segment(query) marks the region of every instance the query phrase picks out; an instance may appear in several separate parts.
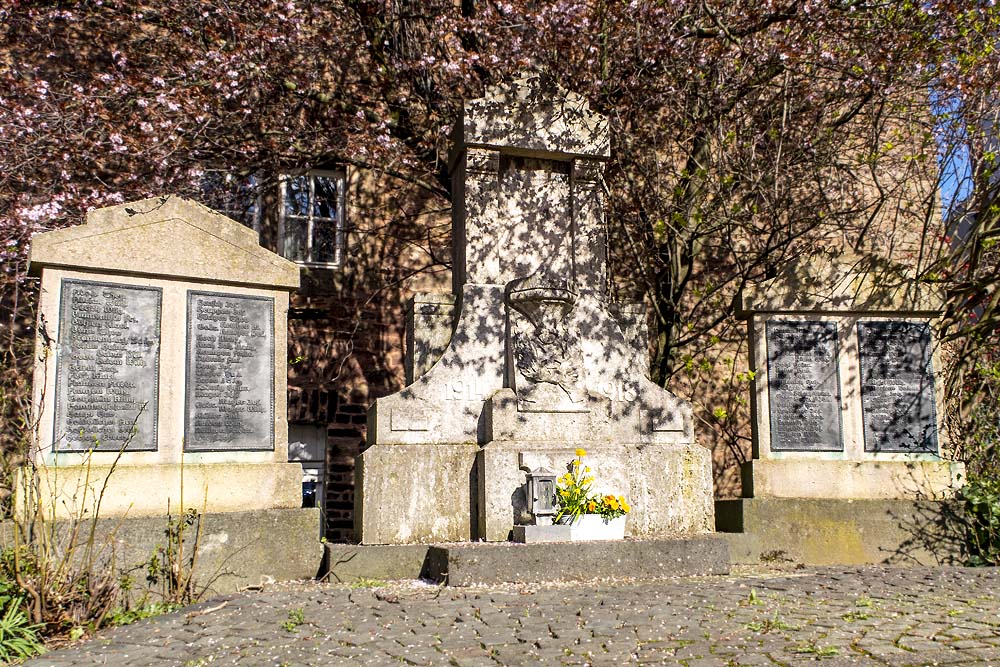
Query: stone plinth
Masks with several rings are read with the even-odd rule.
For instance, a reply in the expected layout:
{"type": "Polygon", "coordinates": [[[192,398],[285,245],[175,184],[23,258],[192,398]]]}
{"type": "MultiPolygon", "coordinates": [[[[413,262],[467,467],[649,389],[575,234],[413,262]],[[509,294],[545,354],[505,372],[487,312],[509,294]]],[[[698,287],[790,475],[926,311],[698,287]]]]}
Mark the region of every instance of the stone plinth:
{"type": "Polygon", "coordinates": [[[590,397],[587,412],[519,412],[513,390],[497,391],[487,404],[486,424],[489,440],[477,453],[477,478],[480,482],[478,504],[480,536],[490,541],[507,540],[514,525],[528,520],[524,469],[545,468],[562,473],[573,459],[577,448],[587,451],[585,461],[596,479],[593,491],[626,496],[633,508],[626,523],[626,535],[637,538],[655,538],[681,534],[711,532],[714,520],[712,498],[704,492],[712,483],[710,458],[704,448],[676,437],[676,432],[652,430],[648,416],[637,410],[622,410],[622,404],[603,397],[590,397]]]}
{"type": "Polygon", "coordinates": [[[32,239],[31,272],[41,275],[34,402],[39,426],[33,452],[38,499],[62,516],[94,511],[102,487],[101,516],[154,515],[191,506],[208,512],[300,507],[301,503],[301,465],[287,463],[286,366],[288,294],[299,286],[298,266],[260,247],[255,232],[194,202],[176,197],[160,197],[93,211],[84,225],[41,234],[32,239]]]}
{"type": "MultiPolygon", "coordinates": [[[[628,496],[635,509],[627,530],[634,536],[708,532],[712,527],[710,454],[693,441],[691,407],[648,380],[642,314],[608,301],[602,181],[610,144],[606,119],[590,110],[585,100],[531,76],[488,90],[485,98],[467,102],[457,128],[452,163],[455,199],[453,210],[455,322],[448,347],[430,369],[397,394],[378,399],[368,414],[368,449],[358,457],[359,485],[356,495],[356,533],[365,544],[508,539],[515,524],[524,521],[519,504],[525,477],[519,467],[536,454],[554,470],[563,470],[579,446],[596,453],[606,491],[628,496]]],[[[438,319],[442,306],[426,306],[424,319],[412,318],[413,368],[425,367],[426,351],[449,329],[438,319]]]]}
{"type": "Polygon", "coordinates": [[[473,501],[472,487],[477,447],[474,443],[425,444],[397,444],[371,447],[358,457],[355,495],[367,501],[356,504],[355,526],[365,544],[409,544],[474,540],[473,501]]]}
{"type": "Polygon", "coordinates": [[[960,501],[938,501],[877,498],[860,500],[828,498],[816,499],[757,497],[718,501],[716,506],[717,528],[728,539],[732,563],[791,562],[812,566],[881,564],[899,566],[961,565],[964,561],[965,530],[960,501]]]}
{"type": "Polygon", "coordinates": [[[819,255],[795,262],[776,278],[747,288],[741,298],[743,317],[748,320],[753,388],[753,460],[743,465],[743,496],[779,498],[884,499],[930,499],[951,497],[965,476],[962,464],[941,459],[943,404],[940,383],[935,383],[935,370],[940,367],[933,323],[944,307],[940,293],[916,280],[905,268],[864,257],[819,255]]]}
{"type": "MultiPolygon", "coordinates": [[[[191,572],[193,587],[205,598],[235,593],[279,581],[313,579],[323,566],[324,550],[317,537],[319,508],[296,508],[208,513],[198,516],[196,524],[186,527],[184,534],[185,568],[194,550],[192,545],[199,533],[198,547],[191,572]]],[[[132,586],[124,594],[131,603],[140,604],[159,599],[163,593],[162,582],[151,582],[139,573],[146,573],[151,557],[167,546],[165,535],[169,523],[166,516],[129,517],[102,518],[85,525],[88,532],[93,528],[94,558],[113,570],[114,574],[131,580],[132,586]]],[[[72,518],[45,525],[55,540],[65,545],[80,536],[81,524],[72,518]]],[[[13,545],[18,526],[12,521],[0,522],[0,542],[13,545]]],[[[176,511],[171,518],[176,521],[184,512],[176,511]]]]}
{"type": "Polygon", "coordinates": [[[422,575],[450,586],[464,586],[489,584],[566,581],[584,581],[602,578],[648,579],[671,576],[697,576],[727,574],[730,570],[729,550],[725,539],[718,535],[696,535],[682,538],[651,540],[624,540],[563,543],[558,542],[525,544],[509,543],[445,545],[430,546],[422,575]]]}
{"type": "Polygon", "coordinates": [[[953,495],[964,479],[964,465],[954,461],[902,461],[880,460],[857,461],[837,460],[779,460],[756,460],[745,463],[741,469],[744,492],[747,497],[788,498],[842,498],[855,499],[936,498],[953,495]]]}

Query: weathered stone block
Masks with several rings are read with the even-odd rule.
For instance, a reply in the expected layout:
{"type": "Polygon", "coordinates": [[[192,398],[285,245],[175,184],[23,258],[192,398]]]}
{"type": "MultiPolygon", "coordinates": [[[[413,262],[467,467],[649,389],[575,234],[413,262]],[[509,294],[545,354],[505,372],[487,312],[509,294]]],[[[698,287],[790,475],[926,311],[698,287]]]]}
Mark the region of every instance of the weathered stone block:
{"type": "MultiPolygon", "coordinates": [[[[31,494],[23,492],[16,495],[20,506],[26,498],[34,498],[44,509],[61,518],[94,515],[99,505],[101,517],[129,516],[133,517],[162,515],[168,511],[179,512],[189,508],[215,513],[255,510],[301,508],[302,467],[300,463],[230,463],[224,464],[175,464],[121,465],[91,464],[45,465],[37,468],[37,477],[31,494]]],[[[26,482],[23,468],[19,473],[19,488],[23,489],[26,482]]]]}
{"type": "Polygon", "coordinates": [[[638,541],[633,540],[526,544],[498,543],[431,546],[428,550],[426,576],[454,587],[485,584],[588,580],[609,577],[649,578],[673,576],[686,576],[728,573],[730,568],[728,545],[723,537],[714,534],[682,538],[638,541]]]}
{"type": "Polygon", "coordinates": [[[475,488],[473,478],[477,445],[473,443],[458,444],[373,445],[356,458],[355,534],[361,536],[362,544],[395,544],[461,541],[473,539],[473,501],[471,489],[475,488]]]}
{"type": "Polygon", "coordinates": [[[371,580],[386,580],[419,579],[423,574],[428,547],[420,544],[390,545],[358,545],[326,543],[322,574],[328,581],[344,583],[366,579],[371,580]]]}
{"type": "MultiPolygon", "coordinates": [[[[184,554],[188,560],[193,553],[196,557],[193,578],[196,592],[210,595],[232,593],[249,587],[280,581],[312,579],[320,572],[323,550],[319,538],[320,521],[318,508],[294,508],[199,514],[198,522],[186,528],[184,534],[184,554]]],[[[143,576],[150,558],[167,545],[168,516],[162,514],[140,517],[120,517],[97,520],[93,526],[95,551],[91,554],[100,566],[113,567],[116,574],[132,576],[134,600],[139,598],[150,588],[154,596],[161,592],[158,586],[149,584],[143,576]]],[[[51,527],[62,545],[68,544],[70,531],[90,530],[89,517],[82,521],[59,520],[51,527]]],[[[0,538],[3,544],[11,544],[14,527],[10,520],[0,524],[0,538]]],[[[176,521],[184,512],[176,506],[169,517],[176,521]]],[[[74,556],[84,558],[84,552],[79,547],[74,556]]]]}
{"type": "Polygon", "coordinates": [[[902,460],[860,461],[789,459],[772,460],[746,461],[741,469],[745,497],[796,498],[889,499],[937,499],[953,497],[964,482],[964,465],[958,462],[938,460],[902,460]]]}
{"type": "Polygon", "coordinates": [[[519,469],[522,465],[532,468],[545,467],[560,474],[566,471],[577,446],[586,448],[585,464],[596,478],[594,493],[624,495],[632,507],[626,525],[626,535],[642,539],[711,532],[714,528],[714,508],[711,496],[711,466],[710,453],[698,445],[658,445],[616,444],[596,445],[591,441],[563,444],[559,447],[518,441],[494,441],[482,448],[477,457],[477,467],[481,490],[478,505],[481,536],[490,542],[508,540],[515,525],[529,520],[524,492],[525,474],[519,469]]]}
{"type": "Polygon", "coordinates": [[[510,86],[502,85],[487,89],[485,97],[466,102],[462,119],[456,126],[456,145],[484,146],[545,155],[577,155],[598,156],[606,159],[610,157],[610,137],[607,118],[591,111],[585,98],[574,93],[559,95],[544,94],[555,86],[538,75],[526,75],[510,86]]]}
{"type": "Polygon", "coordinates": [[[965,534],[960,502],[954,501],[879,499],[856,500],[834,499],[745,498],[716,502],[717,527],[729,541],[731,555],[734,563],[782,562],[787,561],[813,566],[883,564],[907,566],[953,564],[962,564],[965,534]]]}

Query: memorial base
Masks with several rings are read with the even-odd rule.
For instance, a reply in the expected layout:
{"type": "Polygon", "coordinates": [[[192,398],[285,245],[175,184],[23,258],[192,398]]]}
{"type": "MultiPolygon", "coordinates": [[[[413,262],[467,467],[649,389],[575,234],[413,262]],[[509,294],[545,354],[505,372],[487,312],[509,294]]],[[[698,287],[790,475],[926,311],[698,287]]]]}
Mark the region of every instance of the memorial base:
{"type": "MultiPolygon", "coordinates": [[[[318,507],[201,514],[196,522],[185,529],[183,550],[187,557],[194,555],[192,578],[194,590],[205,598],[227,594],[273,582],[314,578],[322,567],[324,551],[320,539],[320,516],[318,507]]],[[[57,550],[71,543],[71,534],[77,534],[76,556],[84,555],[85,545],[79,543],[81,531],[88,536],[93,528],[93,555],[102,567],[111,567],[118,574],[131,580],[132,584],[129,594],[133,602],[158,600],[162,593],[161,584],[147,581],[145,576],[150,559],[166,546],[166,533],[170,523],[166,515],[101,519],[96,521],[59,520],[43,526],[52,532],[57,550]]],[[[24,529],[8,519],[0,524],[0,544],[13,544],[15,531],[24,529]]]]}
{"type": "MultiPolygon", "coordinates": [[[[202,512],[235,512],[255,510],[301,508],[302,470],[300,463],[218,463],[214,464],[108,465],[51,465],[38,467],[32,493],[49,516],[57,518],[79,518],[92,516],[99,511],[100,518],[166,515],[168,511],[177,514],[190,507],[202,512]]],[[[19,504],[24,502],[27,479],[23,468],[19,474],[19,504]]]]}
{"type": "Polygon", "coordinates": [[[473,443],[458,444],[373,445],[356,458],[355,533],[362,544],[402,544],[467,541],[473,538],[472,490],[477,445],[473,443]]]}
{"type": "Polygon", "coordinates": [[[866,499],[940,499],[953,497],[964,482],[965,472],[963,463],[947,461],[845,461],[788,459],[790,460],[754,460],[743,464],[741,468],[743,496],[758,498],[866,499]]]}
{"type": "Polygon", "coordinates": [[[712,532],[714,522],[710,452],[696,444],[596,445],[589,443],[570,443],[556,447],[539,448],[539,443],[504,441],[493,441],[482,448],[477,458],[480,495],[478,501],[480,537],[488,541],[505,541],[510,539],[517,514],[528,511],[524,497],[525,474],[519,468],[524,465],[533,469],[545,467],[561,475],[575,456],[575,447],[584,447],[587,452],[585,464],[601,485],[592,491],[625,496],[632,507],[627,523],[626,536],[647,539],[712,532]]]}
{"type": "Polygon", "coordinates": [[[925,566],[963,563],[964,529],[959,501],[879,499],[874,500],[757,498],[716,501],[717,530],[728,539],[732,561],[739,564],[774,563],[796,563],[810,566],[875,564],[909,566],[925,566]]]}

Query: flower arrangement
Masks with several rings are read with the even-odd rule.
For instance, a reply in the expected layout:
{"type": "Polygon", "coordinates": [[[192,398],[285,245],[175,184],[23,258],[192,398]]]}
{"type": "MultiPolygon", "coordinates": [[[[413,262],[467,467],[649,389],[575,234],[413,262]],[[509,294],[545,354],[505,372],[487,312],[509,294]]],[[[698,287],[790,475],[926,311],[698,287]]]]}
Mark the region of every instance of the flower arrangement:
{"type": "Polygon", "coordinates": [[[592,494],[591,489],[594,479],[589,468],[582,463],[587,451],[583,449],[575,449],[576,456],[568,466],[568,472],[557,480],[556,498],[559,509],[555,518],[555,522],[572,523],[582,514],[599,514],[605,523],[624,515],[630,511],[630,506],[623,496],[592,494]]]}

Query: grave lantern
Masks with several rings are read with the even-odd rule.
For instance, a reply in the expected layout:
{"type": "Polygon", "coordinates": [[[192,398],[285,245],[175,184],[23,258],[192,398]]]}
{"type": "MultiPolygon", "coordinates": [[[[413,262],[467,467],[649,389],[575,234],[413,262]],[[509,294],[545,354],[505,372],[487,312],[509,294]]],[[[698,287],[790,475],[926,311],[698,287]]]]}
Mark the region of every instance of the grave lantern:
{"type": "Polygon", "coordinates": [[[556,513],[555,499],[557,474],[543,467],[526,471],[527,483],[527,492],[530,503],[530,510],[535,520],[535,525],[552,525],[552,518],[556,513]]]}

